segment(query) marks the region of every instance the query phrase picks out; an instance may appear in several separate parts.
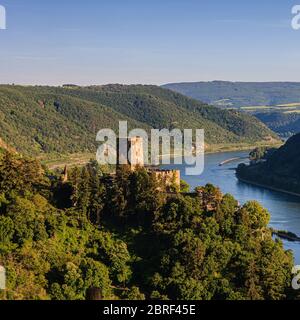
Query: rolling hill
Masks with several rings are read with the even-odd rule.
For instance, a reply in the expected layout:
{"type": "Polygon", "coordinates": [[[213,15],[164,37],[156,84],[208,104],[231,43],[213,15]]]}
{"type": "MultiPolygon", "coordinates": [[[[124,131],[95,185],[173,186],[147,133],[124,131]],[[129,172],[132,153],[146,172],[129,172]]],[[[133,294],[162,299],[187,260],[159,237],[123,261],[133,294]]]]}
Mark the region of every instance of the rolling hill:
{"type": "Polygon", "coordinates": [[[283,137],[289,137],[296,133],[300,132],[300,83],[286,82],[236,82],[215,81],[211,82],[179,83],[169,84],[162,86],[195,99],[203,101],[221,108],[230,109],[238,109],[251,114],[256,117],[279,135],[283,137]]]}
{"type": "Polygon", "coordinates": [[[286,144],[271,154],[266,161],[251,164],[247,166],[243,164],[238,167],[237,174],[239,178],[250,182],[257,183],[273,188],[280,189],[295,193],[300,194],[300,172],[299,168],[300,158],[300,133],[290,138],[286,143],[286,144]]]}
{"type": "Polygon", "coordinates": [[[166,84],[163,87],[207,103],[221,107],[238,108],[248,106],[271,106],[291,103],[300,102],[300,83],[290,82],[239,82],[217,81],[213,81],[211,82],[177,83],[166,84]]]}
{"type": "Polygon", "coordinates": [[[31,86],[16,86],[0,85],[0,137],[4,143],[24,154],[32,155],[67,154],[81,152],[95,152],[97,145],[95,141],[96,133],[103,128],[117,129],[119,120],[128,120],[130,128],[142,128],[148,130],[152,128],[178,128],[205,129],[206,145],[253,144],[260,142],[267,143],[276,142],[277,136],[253,116],[233,110],[223,110],[189,98],[169,90],[155,86],[131,85],[133,86],[114,85],[83,87],[73,86],[53,87],[31,86]]]}
{"type": "Polygon", "coordinates": [[[296,113],[290,112],[291,113],[277,112],[259,112],[254,114],[257,118],[267,125],[269,128],[283,137],[289,137],[295,134],[300,132],[300,113],[296,113]]]}

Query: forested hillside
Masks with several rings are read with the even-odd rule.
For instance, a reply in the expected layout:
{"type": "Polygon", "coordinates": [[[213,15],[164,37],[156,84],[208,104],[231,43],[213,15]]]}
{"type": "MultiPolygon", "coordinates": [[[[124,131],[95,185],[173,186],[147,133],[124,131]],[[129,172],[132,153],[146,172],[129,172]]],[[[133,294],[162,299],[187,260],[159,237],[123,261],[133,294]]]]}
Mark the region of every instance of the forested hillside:
{"type": "Polygon", "coordinates": [[[263,82],[259,83],[253,82],[236,82],[214,81],[212,82],[180,83],[168,84],[163,87],[185,95],[192,98],[209,103],[223,109],[237,109],[253,115],[265,124],[272,130],[281,136],[285,138],[300,132],[300,83],[282,82],[263,82]]]}
{"type": "Polygon", "coordinates": [[[297,134],[289,139],[286,144],[268,156],[267,161],[255,163],[249,166],[240,165],[237,171],[238,177],[257,183],[260,183],[272,187],[300,194],[300,172],[299,168],[300,160],[300,134],[297,134]]]}
{"type": "Polygon", "coordinates": [[[38,87],[7,86],[3,85],[0,88],[0,138],[8,145],[20,152],[29,155],[51,154],[55,153],[62,154],[81,152],[95,152],[96,148],[95,138],[97,131],[103,128],[117,129],[119,120],[128,120],[129,127],[150,129],[151,128],[178,128],[205,129],[206,145],[221,144],[230,144],[263,142],[268,143],[274,142],[276,135],[254,117],[235,111],[220,110],[168,90],[153,86],[144,86],[140,85],[130,86],[114,85],[86,87],[69,86],[61,87],[38,87]]]}
{"type": "Polygon", "coordinates": [[[141,168],[134,172],[124,168],[118,172],[115,178],[104,175],[100,167],[92,162],[85,167],[71,169],[68,181],[61,182],[61,178],[43,168],[37,161],[6,152],[0,158],[0,264],[6,268],[7,286],[6,291],[0,291],[0,299],[22,300],[26,299],[79,300],[85,299],[90,288],[97,288],[103,299],[154,299],[195,300],[292,299],[297,292],[290,289],[293,260],[291,251],[285,251],[281,242],[273,240],[271,231],[268,227],[269,213],[256,202],[249,202],[242,206],[230,195],[222,195],[219,189],[211,185],[197,188],[194,195],[181,194],[178,189],[172,196],[156,190],[161,187],[154,175],[141,168]]]}
{"type": "Polygon", "coordinates": [[[240,82],[218,81],[213,81],[211,82],[199,82],[166,84],[164,87],[175,91],[195,99],[223,107],[235,107],[237,108],[247,106],[268,106],[291,103],[300,102],[300,83],[286,82],[240,82]]]}
{"type": "Polygon", "coordinates": [[[300,113],[291,113],[275,112],[261,113],[259,112],[255,114],[255,116],[264,123],[272,130],[277,133],[281,136],[285,137],[289,137],[300,132],[300,113]]]}

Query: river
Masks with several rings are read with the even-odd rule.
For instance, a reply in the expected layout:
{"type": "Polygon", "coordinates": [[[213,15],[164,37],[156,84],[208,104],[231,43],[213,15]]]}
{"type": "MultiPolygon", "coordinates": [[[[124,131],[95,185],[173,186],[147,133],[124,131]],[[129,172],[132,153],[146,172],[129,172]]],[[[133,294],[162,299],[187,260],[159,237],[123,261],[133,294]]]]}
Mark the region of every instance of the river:
{"type": "MultiPolygon", "coordinates": [[[[219,187],[223,193],[230,193],[242,204],[250,200],[256,200],[269,210],[271,217],[270,226],[276,229],[290,231],[300,236],[300,197],[295,196],[279,192],[248,184],[238,181],[235,175],[235,169],[238,164],[248,160],[240,160],[228,163],[222,166],[219,166],[220,163],[228,159],[237,158],[246,158],[249,152],[239,151],[237,152],[229,152],[210,154],[205,154],[205,171],[199,176],[185,176],[185,169],[186,165],[169,165],[163,167],[170,169],[180,169],[182,179],[189,183],[192,189],[198,186],[211,183],[219,187]]],[[[296,264],[300,264],[300,243],[284,241],[285,248],[293,250],[296,264]]]]}

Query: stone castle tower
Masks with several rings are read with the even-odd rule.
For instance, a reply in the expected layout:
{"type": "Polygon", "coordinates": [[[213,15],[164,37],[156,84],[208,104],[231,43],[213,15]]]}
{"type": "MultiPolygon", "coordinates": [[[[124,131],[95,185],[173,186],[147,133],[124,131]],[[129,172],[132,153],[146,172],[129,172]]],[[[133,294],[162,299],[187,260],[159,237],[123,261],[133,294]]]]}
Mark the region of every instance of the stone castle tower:
{"type": "MultiPolygon", "coordinates": [[[[131,170],[134,171],[138,167],[144,167],[145,165],[144,157],[143,138],[141,137],[133,137],[131,138],[119,138],[117,142],[117,167],[119,168],[123,165],[129,165],[131,170]]],[[[180,170],[162,170],[157,168],[147,167],[147,171],[154,174],[157,180],[161,181],[167,189],[175,185],[180,188],[180,170]]]]}
{"type": "Polygon", "coordinates": [[[136,167],[143,167],[145,163],[144,158],[143,138],[141,137],[134,137],[130,138],[119,138],[117,144],[117,164],[118,166],[123,165],[129,165],[131,168],[131,170],[135,170],[136,167]]]}

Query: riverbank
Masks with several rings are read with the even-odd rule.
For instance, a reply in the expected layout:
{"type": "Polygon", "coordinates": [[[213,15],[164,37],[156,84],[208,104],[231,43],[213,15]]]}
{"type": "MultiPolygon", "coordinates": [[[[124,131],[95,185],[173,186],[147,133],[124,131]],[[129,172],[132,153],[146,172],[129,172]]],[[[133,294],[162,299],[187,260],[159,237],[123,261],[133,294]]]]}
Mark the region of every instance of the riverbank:
{"type": "Polygon", "coordinates": [[[237,176],[238,180],[242,182],[256,186],[267,189],[274,191],[275,191],[291,195],[295,196],[300,197],[300,194],[289,191],[283,189],[270,186],[255,182],[241,178],[237,176]]]}
{"type": "Polygon", "coordinates": [[[286,240],[292,242],[300,242],[300,237],[299,237],[295,234],[291,232],[287,231],[277,230],[275,230],[271,228],[272,232],[273,235],[278,237],[284,240],[286,240]]]}
{"type": "MultiPolygon", "coordinates": [[[[80,153],[65,155],[44,155],[38,158],[42,164],[46,165],[50,170],[60,169],[67,165],[71,167],[78,166],[82,166],[88,163],[91,159],[95,159],[96,151],[93,153],[80,153]]],[[[250,151],[258,147],[266,146],[273,147],[279,147],[282,145],[277,143],[273,144],[260,142],[253,145],[249,144],[220,144],[210,145],[205,147],[205,154],[223,153],[227,152],[250,151]]],[[[180,154],[172,153],[170,154],[165,154],[161,155],[161,159],[168,156],[173,159],[182,155],[180,154]]]]}
{"type": "Polygon", "coordinates": [[[277,142],[273,143],[267,142],[258,142],[254,144],[241,143],[237,144],[218,144],[210,145],[206,146],[205,151],[207,153],[215,153],[226,152],[245,151],[252,150],[258,147],[271,147],[278,148],[282,146],[284,142],[277,142]]]}

